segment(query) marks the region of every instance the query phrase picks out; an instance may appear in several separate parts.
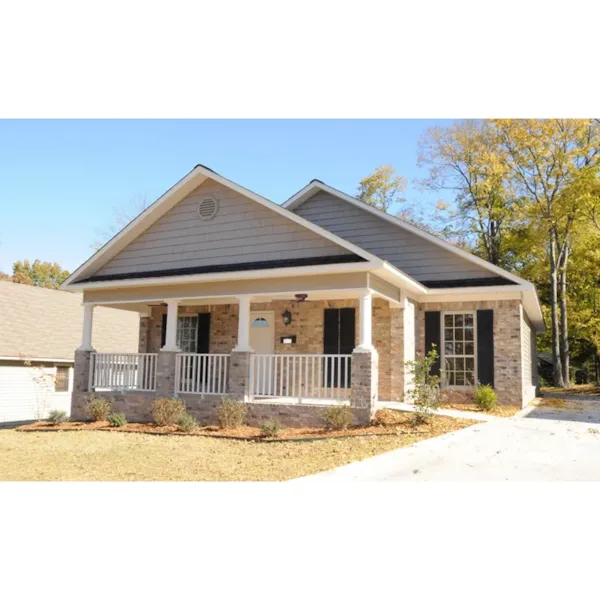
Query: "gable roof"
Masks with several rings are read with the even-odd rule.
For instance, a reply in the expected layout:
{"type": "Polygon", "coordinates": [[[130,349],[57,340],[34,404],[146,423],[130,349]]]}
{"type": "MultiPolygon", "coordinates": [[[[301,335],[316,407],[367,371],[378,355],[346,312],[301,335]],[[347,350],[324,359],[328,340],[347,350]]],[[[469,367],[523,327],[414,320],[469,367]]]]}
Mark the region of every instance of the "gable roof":
{"type": "MultiPolygon", "coordinates": [[[[82,343],[83,315],[82,294],[67,292],[8,282],[0,282],[0,357],[13,359],[26,358],[73,361],[75,349],[82,343]]],[[[139,320],[138,313],[129,311],[102,307],[96,307],[94,314],[93,344],[96,350],[112,352],[138,352],[139,320]]]]}
{"type": "Polygon", "coordinates": [[[72,273],[62,285],[62,289],[69,289],[70,285],[88,278],[162,217],[173,207],[207,179],[211,179],[225,186],[313,232],[350,251],[366,261],[380,264],[382,260],[363,249],[270,201],[263,197],[221,176],[203,165],[198,165],[134,219],[85,262],[72,273]]]}
{"type": "Polygon", "coordinates": [[[326,192],[350,204],[368,212],[402,229],[420,237],[468,261],[516,284],[523,285],[533,285],[525,280],[462,249],[436,236],[398,218],[388,214],[337,189],[332,187],[317,179],[313,179],[310,183],[286,201],[282,206],[292,212],[313,196],[320,191],[326,192]]]}

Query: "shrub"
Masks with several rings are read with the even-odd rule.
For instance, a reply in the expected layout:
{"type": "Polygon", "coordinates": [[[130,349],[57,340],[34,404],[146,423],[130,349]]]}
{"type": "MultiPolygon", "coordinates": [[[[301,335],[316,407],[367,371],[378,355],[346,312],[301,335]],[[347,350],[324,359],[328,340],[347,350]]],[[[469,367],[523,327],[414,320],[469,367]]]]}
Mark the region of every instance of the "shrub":
{"type": "Polygon", "coordinates": [[[121,427],[127,424],[127,419],[123,413],[111,413],[108,417],[108,422],[111,427],[121,427]]]}
{"type": "Polygon", "coordinates": [[[197,428],[198,424],[195,418],[191,415],[185,412],[180,418],[178,422],[178,426],[180,431],[185,432],[189,432],[197,428]]]}
{"type": "Polygon", "coordinates": [[[486,384],[487,385],[478,385],[475,390],[474,397],[476,404],[480,408],[484,411],[488,411],[492,410],[496,407],[497,403],[497,395],[494,389],[490,385],[486,384]]]}
{"type": "Polygon", "coordinates": [[[247,411],[247,407],[245,403],[234,399],[222,398],[221,404],[218,408],[218,420],[222,429],[236,428],[242,426],[246,417],[247,411]]]}
{"type": "Polygon", "coordinates": [[[66,412],[61,410],[52,410],[49,414],[48,421],[54,425],[58,425],[68,421],[68,417],[66,412]]]}
{"type": "Polygon", "coordinates": [[[440,394],[440,377],[431,373],[432,367],[436,362],[439,355],[434,345],[424,358],[413,361],[408,361],[405,363],[413,380],[413,387],[407,393],[408,398],[415,406],[416,411],[413,420],[413,424],[427,423],[435,410],[439,407],[441,399],[440,394]]]}
{"type": "Polygon", "coordinates": [[[174,398],[158,398],[152,402],[152,409],[154,422],[159,426],[163,426],[176,425],[185,413],[185,406],[183,402],[174,398]]]}
{"type": "Polygon", "coordinates": [[[399,411],[388,409],[381,409],[376,411],[374,415],[372,420],[373,424],[377,426],[381,426],[385,427],[398,425],[402,423],[404,419],[403,413],[399,411]]]}
{"type": "Polygon", "coordinates": [[[353,420],[353,416],[351,408],[347,406],[331,406],[324,410],[322,416],[327,428],[338,430],[342,430],[347,429],[353,420]]]}
{"type": "Polygon", "coordinates": [[[269,437],[276,437],[280,434],[281,424],[277,419],[270,419],[262,422],[261,425],[261,429],[264,436],[269,437]]]}
{"type": "Polygon", "coordinates": [[[92,395],[88,400],[86,411],[89,418],[93,421],[106,421],[111,413],[112,411],[112,402],[106,399],[92,395]]]}

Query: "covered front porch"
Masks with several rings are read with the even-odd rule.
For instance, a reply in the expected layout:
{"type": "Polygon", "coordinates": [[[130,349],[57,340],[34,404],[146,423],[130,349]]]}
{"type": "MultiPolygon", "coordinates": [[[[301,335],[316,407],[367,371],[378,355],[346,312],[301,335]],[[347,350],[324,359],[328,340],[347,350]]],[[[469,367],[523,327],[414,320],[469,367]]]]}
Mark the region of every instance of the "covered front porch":
{"type": "MultiPolygon", "coordinates": [[[[254,405],[278,407],[319,407],[344,404],[365,414],[372,413],[379,398],[386,400],[402,394],[404,367],[403,319],[404,313],[400,291],[377,281],[362,273],[354,281],[368,286],[347,287],[348,277],[328,276],[331,286],[320,289],[317,278],[311,278],[312,285],[285,290],[285,282],[279,282],[280,291],[261,291],[225,296],[191,294],[187,297],[140,298],[146,291],[131,292],[128,299],[115,298],[122,290],[110,294],[108,290],[86,294],[83,341],[77,353],[73,410],[77,413],[78,399],[91,392],[110,396],[126,407],[128,397],[136,406],[149,404],[154,397],[178,397],[201,415],[226,395],[254,405]],[[93,313],[98,304],[140,312],[139,354],[98,353],[92,347],[93,313]]],[[[182,291],[173,286],[168,295],[182,291]]],[[[262,282],[263,289],[275,282],[262,282]]]]}

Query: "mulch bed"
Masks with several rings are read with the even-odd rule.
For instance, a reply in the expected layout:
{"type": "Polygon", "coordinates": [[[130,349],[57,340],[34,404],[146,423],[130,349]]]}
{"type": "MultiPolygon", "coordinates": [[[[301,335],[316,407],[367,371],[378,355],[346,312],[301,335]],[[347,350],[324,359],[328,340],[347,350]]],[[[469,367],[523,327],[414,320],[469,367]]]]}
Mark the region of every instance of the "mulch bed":
{"type": "Polygon", "coordinates": [[[477,404],[459,403],[444,403],[439,407],[443,409],[449,409],[462,411],[475,412],[501,417],[511,417],[522,410],[520,406],[506,405],[498,405],[490,411],[484,411],[477,404]]]}
{"type": "Polygon", "coordinates": [[[121,427],[111,427],[106,421],[94,422],[68,422],[58,425],[54,425],[42,421],[21,426],[16,430],[23,432],[58,432],[81,431],[105,431],[157,435],[198,436],[260,442],[293,441],[311,441],[325,439],[364,436],[378,436],[411,434],[431,436],[432,432],[446,430],[449,421],[457,420],[436,414],[427,424],[412,425],[413,414],[393,411],[393,415],[389,417],[390,422],[383,425],[355,426],[344,430],[333,430],[322,428],[282,428],[277,438],[266,438],[260,428],[247,426],[229,429],[221,429],[217,426],[202,426],[190,432],[179,431],[177,425],[160,427],[151,423],[129,423],[121,427]]]}

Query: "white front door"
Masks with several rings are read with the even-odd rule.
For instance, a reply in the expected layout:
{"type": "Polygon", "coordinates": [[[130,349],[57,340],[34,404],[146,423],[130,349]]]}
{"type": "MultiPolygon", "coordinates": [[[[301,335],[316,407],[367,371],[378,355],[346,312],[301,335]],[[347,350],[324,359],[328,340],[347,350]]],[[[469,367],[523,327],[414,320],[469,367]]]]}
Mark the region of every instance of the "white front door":
{"type": "Polygon", "coordinates": [[[275,348],[274,311],[250,311],[250,337],[249,335],[250,346],[256,354],[273,354],[275,348]]]}
{"type": "Polygon", "coordinates": [[[273,370],[273,361],[272,357],[258,358],[257,355],[273,355],[275,347],[274,316],[274,311],[251,311],[250,316],[250,333],[249,337],[250,347],[254,350],[255,354],[254,370],[252,380],[252,394],[259,396],[268,396],[273,395],[274,391],[273,370]]]}

